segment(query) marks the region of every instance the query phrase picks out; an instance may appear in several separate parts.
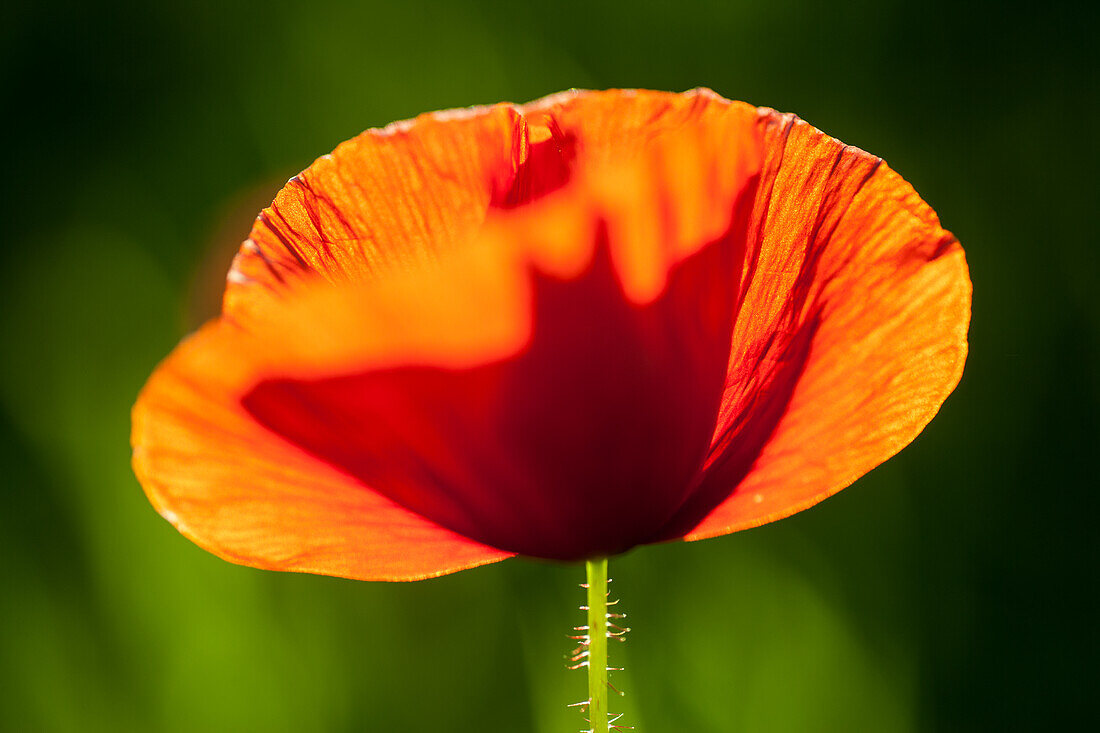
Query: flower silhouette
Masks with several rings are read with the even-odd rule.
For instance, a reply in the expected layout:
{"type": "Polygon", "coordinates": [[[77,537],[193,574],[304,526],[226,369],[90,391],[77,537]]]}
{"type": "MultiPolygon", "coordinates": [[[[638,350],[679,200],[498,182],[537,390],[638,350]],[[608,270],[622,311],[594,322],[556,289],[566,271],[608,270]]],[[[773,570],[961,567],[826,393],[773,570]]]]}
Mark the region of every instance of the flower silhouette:
{"type": "Polygon", "coordinates": [[[134,469],[153,505],[188,538],[228,560],[252,566],[382,580],[409,580],[447,573],[519,554],[567,561],[606,556],[646,543],[720,535],[779,519],[823,500],[899,451],[923,429],[961,378],[972,291],[962,248],[910,186],[881,160],[829,137],[797,118],[697,90],[681,94],[640,91],[566,92],[521,107],[507,104],[425,115],[350,139],[291,180],[259,217],[228,275],[222,315],[179,345],[151,377],[133,410],[134,469]]]}

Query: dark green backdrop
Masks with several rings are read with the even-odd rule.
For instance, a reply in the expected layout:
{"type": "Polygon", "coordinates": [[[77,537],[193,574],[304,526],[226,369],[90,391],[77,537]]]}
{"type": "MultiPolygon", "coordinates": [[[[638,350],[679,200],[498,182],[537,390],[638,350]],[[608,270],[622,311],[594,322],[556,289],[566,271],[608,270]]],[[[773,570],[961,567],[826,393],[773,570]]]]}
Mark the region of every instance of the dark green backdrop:
{"type": "Polygon", "coordinates": [[[613,562],[612,574],[635,631],[618,653],[626,721],[647,732],[1081,730],[1097,680],[1095,499],[1098,438],[1097,70],[1091,41],[1096,18],[1059,4],[860,1],[840,7],[786,1],[489,3],[384,2],[346,6],[327,1],[242,3],[201,1],[169,4],[19,3],[0,10],[4,174],[0,192],[0,729],[15,731],[571,731],[582,726],[564,704],[583,697],[583,676],[563,670],[567,628],[579,620],[581,569],[514,561],[412,585],[371,584],[257,571],[226,564],[185,541],[149,507],[129,469],[129,407],[146,376],[182,335],[211,313],[231,251],[282,181],[361,129],[433,109],[510,99],[519,102],[568,87],[713,88],[724,95],[797,113],[831,134],[882,156],[923,194],[966,247],[975,288],[970,360],[962,384],[924,434],[898,457],[817,508],[772,526],[702,543],[645,548],[613,562]]]}

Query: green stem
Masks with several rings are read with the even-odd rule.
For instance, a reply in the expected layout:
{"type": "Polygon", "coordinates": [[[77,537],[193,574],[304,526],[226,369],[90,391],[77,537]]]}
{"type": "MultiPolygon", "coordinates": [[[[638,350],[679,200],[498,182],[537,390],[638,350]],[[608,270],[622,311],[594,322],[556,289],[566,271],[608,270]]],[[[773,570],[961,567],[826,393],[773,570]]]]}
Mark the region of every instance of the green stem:
{"type": "Polygon", "coordinates": [[[587,589],[588,647],[589,719],[592,733],[608,733],[608,687],[607,654],[608,641],[607,628],[607,558],[586,561],[587,589]]]}

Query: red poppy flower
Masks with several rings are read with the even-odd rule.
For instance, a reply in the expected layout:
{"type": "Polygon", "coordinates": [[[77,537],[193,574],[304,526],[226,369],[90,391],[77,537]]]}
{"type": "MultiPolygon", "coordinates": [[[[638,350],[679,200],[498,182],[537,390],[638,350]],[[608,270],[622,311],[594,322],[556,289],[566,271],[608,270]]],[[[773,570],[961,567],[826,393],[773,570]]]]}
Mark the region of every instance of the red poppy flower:
{"type": "Polygon", "coordinates": [[[134,468],[153,505],[187,537],[224,558],[247,565],[368,579],[405,580],[438,575],[520,554],[570,561],[619,553],[639,544],[716,536],[786,517],[833,494],[900,450],[928,423],[960,377],[966,353],[971,289],[963,250],[909,185],[879,159],[827,136],[799,119],[696,90],[681,95],[643,91],[567,92],[522,107],[507,104],[426,115],[348,140],[290,181],[258,219],[229,272],[222,316],[182,343],[154,373],[133,409],[134,468]]]}

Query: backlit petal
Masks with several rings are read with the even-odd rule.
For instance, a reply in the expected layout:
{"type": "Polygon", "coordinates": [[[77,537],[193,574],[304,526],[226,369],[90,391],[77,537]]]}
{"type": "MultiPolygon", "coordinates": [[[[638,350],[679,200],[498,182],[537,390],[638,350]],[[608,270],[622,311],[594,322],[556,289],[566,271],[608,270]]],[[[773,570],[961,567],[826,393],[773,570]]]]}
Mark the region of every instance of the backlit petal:
{"type": "Polygon", "coordinates": [[[415,267],[467,241],[483,222],[495,189],[507,183],[514,174],[513,140],[521,136],[519,112],[507,104],[423,115],[419,118],[367,131],[337,147],[287,183],[270,206],[258,216],[248,239],[243,243],[227,279],[224,312],[235,320],[246,321],[257,300],[281,294],[304,278],[319,277],[332,282],[370,278],[395,270],[415,267]]]}
{"type": "MultiPolygon", "coordinates": [[[[477,332],[509,313],[520,312],[528,335],[516,354],[457,369],[453,357],[422,351],[411,365],[387,356],[388,369],[368,363],[351,330],[336,341],[359,352],[348,358],[348,371],[321,378],[291,374],[262,381],[243,401],[259,422],[410,509],[488,545],[533,556],[569,559],[619,552],[650,539],[679,506],[706,456],[721,397],[738,282],[729,274],[740,270],[759,157],[754,115],[736,107],[715,118],[680,127],[612,165],[579,170],[570,185],[532,205],[491,217],[475,248],[440,264],[448,283],[416,281],[405,294],[418,310],[393,327],[418,329],[422,320],[450,323],[438,336],[473,343],[477,332]],[[513,272],[458,267],[480,247],[491,253],[486,261],[515,258],[513,272]]],[[[290,341],[309,337],[291,330],[281,318],[279,330],[290,341]]],[[[333,306],[334,313],[363,310],[348,302],[333,306]]]]}
{"type": "Polygon", "coordinates": [[[966,351],[970,288],[963,252],[911,188],[877,158],[842,144],[796,119],[696,90],[680,95],[641,91],[567,92],[521,107],[506,104],[426,115],[358,136],[295,177],[261,215],[230,270],[222,318],[182,344],[154,374],[134,409],[134,468],[156,508],[195,542],[237,563],[366,579],[411,579],[445,573],[519,554],[568,560],[617,553],[644,542],[714,536],[787,516],[839,490],[904,447],[923,428],[958,381],[966,351]]]}
{"type": "MultiPolygon", "coordinates": [[[[251,302],[245,319],[227,303],[229,317],[181,345],[153,378],[135,408],[135,466],[154,504],[196,542],[240,563],[368,578],[406,578],[440,573],[518,553],[568,559],[621,551],[652,538],[684,499],[707,454],[722,392],[739,273],[761,156],[754,109],[702,93],[686,96],[605,93],[562,97],[559,105],[537,106],[492,144],[511,149],[501,171],[485,170],[479,205],[485,220],[475,235],[406,267],[388,268],[385,277],[334,271],[321,244],[313,249],[315,274],[251,302]],[[596,103],[622,109],[622,135],[613,131],[614,115],[578,110],[596,103]]],[[[321,242],[321,227],[304,239],[321,242]]]]}
{"type": "Polygon", "coordinates": [[[132,437],[134,470],[155,508],[180,531],[204,548],[228,560],[262,568],[316,573],[368,580],[415,580],[499,560],[511,555],[459,536],[392,502],[260,426],[239,405],[243,382],[248,384],[261,360],[255,343],[225,323],[213,323],[184,342],[152,376],[134,408],[132,437]]]}
{"type": "Polygon", "coordinates": [[[903,448],[924,428],[959,381],[966,354],[971,287],[963,251],[911,187],[878,158],[836,141],[793,116],[762,111],[768,153],[753,221],[755,249],[746,260],[744,299],[738,310],[725,398],[706,477],[667,532],[696,540],[764,523],[799,511],[838,491],[903,448]]]}

